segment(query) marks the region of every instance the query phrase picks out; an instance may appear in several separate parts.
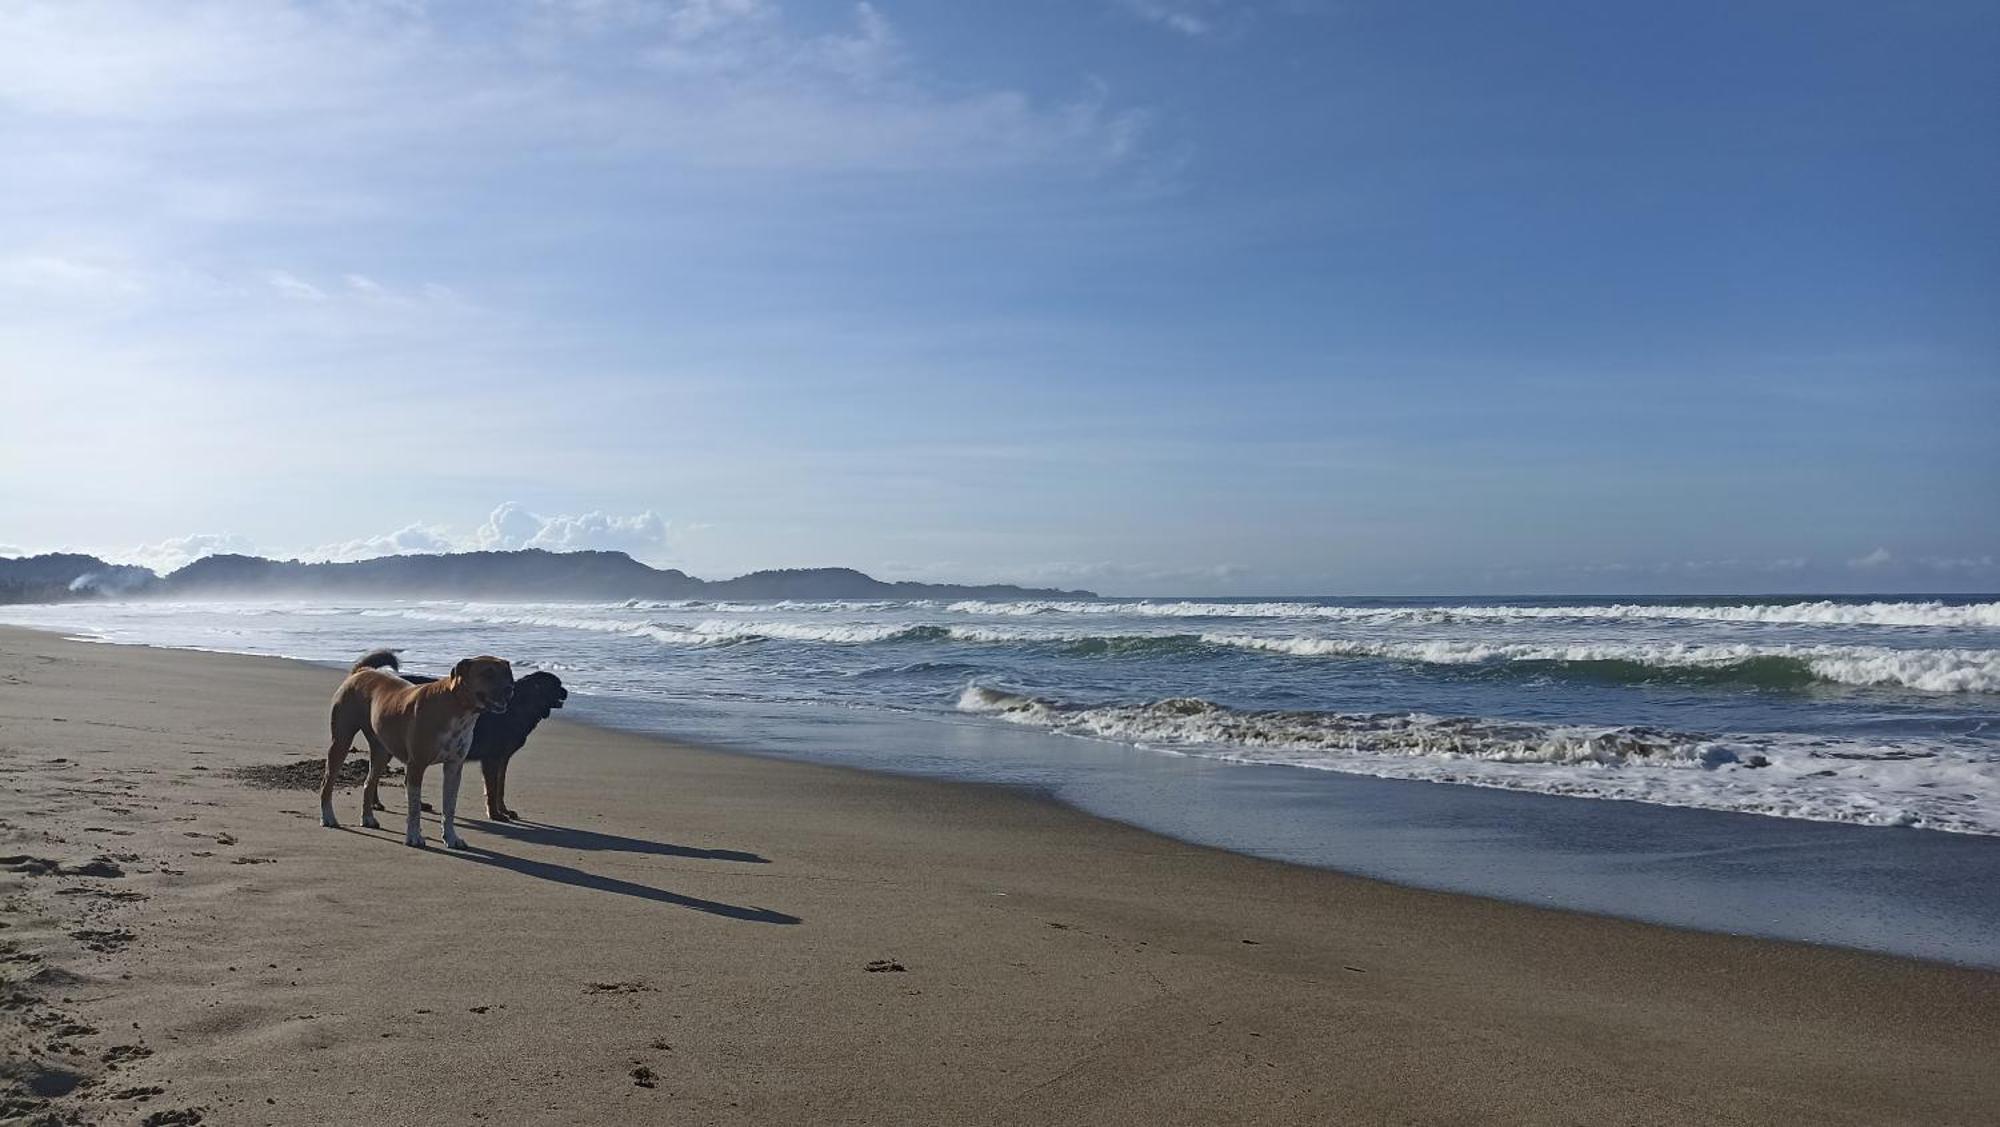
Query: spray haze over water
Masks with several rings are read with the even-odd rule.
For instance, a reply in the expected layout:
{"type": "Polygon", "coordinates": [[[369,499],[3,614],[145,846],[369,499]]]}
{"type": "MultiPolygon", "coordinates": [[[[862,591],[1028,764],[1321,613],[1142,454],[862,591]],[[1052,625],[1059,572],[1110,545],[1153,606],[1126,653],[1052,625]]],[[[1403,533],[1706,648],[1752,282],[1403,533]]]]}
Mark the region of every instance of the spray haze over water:
{"type": "MultiPolygon", "coordinates": [[[[437,666],[464,652],[501,652],[560,671],[579,693],[657,709],[658,729],[696,736],[719,701],[742,710],[829,706],[1038,730],[1179,756],[1823,820],[2000,835],[2000,600],[1961,598],[1638,601],[1415,599],[746,602],[243,604],[98,604],[9,610],[14,621],[82,630],[107,639],[341,660],[373,645],[397,645],[437,666]]],[[[781,741],[786,720],[771,714],[766,729],[781,741]]]]}

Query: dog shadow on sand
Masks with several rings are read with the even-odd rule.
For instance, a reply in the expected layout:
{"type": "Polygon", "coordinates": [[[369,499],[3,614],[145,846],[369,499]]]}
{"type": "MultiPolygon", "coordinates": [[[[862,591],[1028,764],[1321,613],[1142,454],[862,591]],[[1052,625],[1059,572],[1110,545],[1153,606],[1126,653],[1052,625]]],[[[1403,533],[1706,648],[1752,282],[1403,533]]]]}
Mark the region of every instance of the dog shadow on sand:
{"type": "MultiPolygon", "coordinates": [[[[680,907],[746,922],[786,925],[803,923],[801,917],[761,907],[738,905],[700,898],[550,862],[539,861],[474,846],[460,851],[434,847],[430,853],[515,872],[523,876],[680,907]]],[[[767,859],[752,853],[729,850],[706,850],[591,831],[544,825],[480,822],[480,830],[526,842],[585,850],[614,850],[686,858],[768,863],[767,859]]]]}
{"type": "Polygon", "coordinates": [[[768,859],[751,852],[723,849],[706,849],[613,834],[581,828],[527,821],[499,822],[482,820],[478,823],[482,832],[520,842],[583,851],[611,851],[702,860],[713,860],[768,865],[768,859]]]}

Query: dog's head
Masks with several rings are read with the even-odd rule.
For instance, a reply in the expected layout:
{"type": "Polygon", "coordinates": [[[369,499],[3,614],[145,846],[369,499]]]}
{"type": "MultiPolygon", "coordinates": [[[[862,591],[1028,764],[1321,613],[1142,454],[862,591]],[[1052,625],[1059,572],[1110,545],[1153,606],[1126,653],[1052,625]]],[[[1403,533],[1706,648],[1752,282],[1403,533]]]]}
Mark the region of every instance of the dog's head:
{"type": "Polygon", "coordinates": [[[513,708],[538,714],[544,717],[553,710],[562,708],[568,696],[567,690],[555,674],[545,671],[536,671],[514,682],[513,708]]]}
{"type": "Polygon", "coordinates": [[[453,668],[452,677],[463,691],[469,692],[480,710],[491,713],[505,712],[515,687],[511,667],[507,661],[492,656],[480,656],[459,661],[453,668]]]}

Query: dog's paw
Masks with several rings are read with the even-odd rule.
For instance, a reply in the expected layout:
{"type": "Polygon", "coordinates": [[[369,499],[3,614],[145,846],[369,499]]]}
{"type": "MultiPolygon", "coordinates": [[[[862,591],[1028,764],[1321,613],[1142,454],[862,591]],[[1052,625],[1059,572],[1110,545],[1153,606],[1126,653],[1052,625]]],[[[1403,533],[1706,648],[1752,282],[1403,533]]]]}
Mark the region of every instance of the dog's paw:
{"type": "Polygon", "coordinates": [[[426,840],[421,835],[406,835],[405,844],[410,847],[415,848],[427,848],[426,840]]]}
{"type": "Polygon", "coordinates": [[[445,843],[448,849],[461,851],[465,851],[471,848],[464,839],[455,837],[446,839],[445,843]]]}
{"type": "Polygon", "coordinates": [[[361,821],[361,825],[365,828],[378,830],[382,828],[380,822],[371,814],[365,814],[361,821]]]}
{"type": "Polygon", "coordinates": [[[321,818],[321,823],[324,828],[331,828],[336,829],[341,828],[339,823],[335,817],[323,814],[321,818]]]}

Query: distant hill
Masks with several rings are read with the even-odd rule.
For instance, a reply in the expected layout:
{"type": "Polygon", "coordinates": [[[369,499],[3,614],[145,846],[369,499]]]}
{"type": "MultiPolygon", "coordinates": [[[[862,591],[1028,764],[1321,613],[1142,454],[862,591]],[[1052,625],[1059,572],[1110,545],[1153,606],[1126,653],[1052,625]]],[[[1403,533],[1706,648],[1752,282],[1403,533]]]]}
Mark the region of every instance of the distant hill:
{"type": "Polygon", "coordinates": [[[654,569],[616,551],[553,552],[534,550],[393,556],[346,563],[308,563],[239,555],[207,556],[163,577],[144,568],[111,564],[91,556],[62,554],[0,560],[0,602],[55,602],[107,596],[152,596],[185,599],[341,597],[607,601],[629,599],[952,599],[1095,598],[1091,592],[1013,586],[883,582],[851,568],[771,569],[721,581],[702,580],[675,569],[654,569]]]}
{"type": "Polygon", "coordinates": [[[70,553],[53,553],[19,558],[0,558],[0,604],[54,602],[127,594],[144,589],[157,582],[157,575],[147,568],[109,563],[93,556],[70,553]]]}

